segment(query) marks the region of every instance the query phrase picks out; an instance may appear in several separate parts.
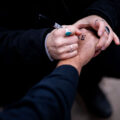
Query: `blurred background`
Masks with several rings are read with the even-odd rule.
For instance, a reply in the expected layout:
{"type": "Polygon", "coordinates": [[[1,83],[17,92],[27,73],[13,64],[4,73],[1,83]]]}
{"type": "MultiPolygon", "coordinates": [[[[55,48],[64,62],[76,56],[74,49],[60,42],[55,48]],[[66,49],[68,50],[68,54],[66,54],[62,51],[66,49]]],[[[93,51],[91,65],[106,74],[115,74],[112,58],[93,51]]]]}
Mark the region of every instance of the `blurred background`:
{"type": "Polygon", "coordinates": [[[74,103],[72,109],[71,114],[72,112],[72,120],[120,120],[120,79],[110,78],[104,77],[101,83],[100,82],[100,86],[106,95],[110,102],[112,106],[113,112],[112,116],[110,118],[106,119],[102,119],[98,118],[95,116],[89,113],[89,110],[88,112],[81,98],[79,98],[81,97],[77,95],[74,103]]]}

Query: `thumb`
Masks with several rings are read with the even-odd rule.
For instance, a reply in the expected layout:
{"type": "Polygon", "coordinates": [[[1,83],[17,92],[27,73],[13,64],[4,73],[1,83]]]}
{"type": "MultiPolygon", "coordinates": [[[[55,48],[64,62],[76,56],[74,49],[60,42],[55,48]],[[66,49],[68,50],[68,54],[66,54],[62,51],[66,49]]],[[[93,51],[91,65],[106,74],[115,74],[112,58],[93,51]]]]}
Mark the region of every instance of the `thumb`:
{"type": "Polygon", "coordinates": [[[82,33],[79,29],[76,29],[75,35],[80,36],[82,33]]]}
{"type": "Polygon", "coordinates": [[[75,23],[74,22],[74,26],[78,28],[79,29],[83,28],[87,28],[91,26],[90,25],[86,20],[82,19],[80,20],[75,23]]]}

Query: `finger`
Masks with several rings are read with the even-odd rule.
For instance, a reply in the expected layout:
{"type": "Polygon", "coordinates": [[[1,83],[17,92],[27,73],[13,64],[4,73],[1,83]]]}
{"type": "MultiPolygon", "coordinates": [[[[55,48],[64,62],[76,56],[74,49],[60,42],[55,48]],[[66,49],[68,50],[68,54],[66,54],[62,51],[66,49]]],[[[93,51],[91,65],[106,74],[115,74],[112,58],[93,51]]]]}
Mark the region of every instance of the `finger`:
{"type": "Polygon", "coordinates": [[[57,32],[56,34],[60,36],[66,36],[67,37],[73,35],[80,35],[81,33],[81,31],[77,28],[75,26],[71,25],[72,26],[64,26],[63,28],[57,29],[56,33],[57,32]]]}
{"type": "Polygon", "coordinates": [[[105,33],[104,31],[103,36],[102,35],[96,47],[98,49],[102,49],[102,46],[103,48],[106,43],[108,39],[108,36],[106,32],[105,33]]]}
{"type": "Polygon", "coordinates": [[[67,59],[73,57],[74,57],[78,54],[77,49],[76,51],[65,53],[60,56],[60,59],[67,59]]]}
{"type": "Polygon", "coordinates": [[[53,32],[54,37],[65,37],[67,32],[69,35],[66,36],[69,36],[75,33],[76,32],[69,30],[71,29],[65,28],[58,28],[60,29],[55,29],[53,32]]]}
{"type": "Polygon", "coordinates": [[[118,36],[114,33],[113,39],[116,45],[120,45],[120,42],[118,36]]]}
{"type": "Polygon", "coordinates": [[[80,35],[81,33],[80,29],[79,29],[73,25],[68,25],[70,26],[67,26],[65,30],[69,30],[71,33],[71,35],[80,35]]]}
{"type": "Polygon", "coordinates": [[[68,26],[66,25],[62,25],[63,28],[66,28],[68,26]]]}
{"type": "Polygon", "coordinates": [[[105,50],[111,43],[113,39],[113,35],[111,34],[110,34],[108,39],[106,43],[102,48],[102,50],[105,50]]]}
{"type": "Polygon", "coordinates": [[[79,29],[84,28],[90,27],[91,26],[87,20],[82,19],[80,20],[73,24],[73,25],[79,29]]]}
{"type": "Polygon", "coordinates": [[[58,28],[60,29],[55,29],[53,32],[53,36],[56,37],[64,36],[66,31],[65,32],[65,28],[58,28]]]}
{"type": "Polygon", "coordinates": [[[79,29],[76,28],[75,35],[80,36],[82,33],[79,29]]]}
{"type": "Polygon", "coordinates": [[[105,29],[105,25],[103,20],[97,20],[95,23],[95,29],[98,30],[98,36],[102,36],[104,33],[105,29]]]}
{"type": "Polygon", "coordinates": [[[98,56],[101,52],[101,50],[97,50],[99,51],[96,51],[94,57],[98,56]]]}
{"type": "Polygon", "coordinates": [[[68,46],[61,47],[58,49],[58,53],[61,54],[65,53],[72,52],[78,49],[78,44],[72,44],[70,45],[66,45],[68,46]]]}
{"type": "Polygon", "coordinates": [[[75,30],[77,29],[73,28],[68,27],[70,28],[66,27],[62,27],[64,28],[55,29],[55,31],[53,31],[54,36],[56,37],[63,36],[69,36],[75,34],[76,31],[75,30]],[[69,35],[67,35],[67,34],[68,34],[69,35]]]}
{"type": "Polygon", "coordinates": [[[77,36],[75,35],[71,36],[69,36],[64,38],[62,37],[59,38],[56,42],[56,46],[60,47],[63,46],[74,44],[78,43],[79,40],[77,36]]]}

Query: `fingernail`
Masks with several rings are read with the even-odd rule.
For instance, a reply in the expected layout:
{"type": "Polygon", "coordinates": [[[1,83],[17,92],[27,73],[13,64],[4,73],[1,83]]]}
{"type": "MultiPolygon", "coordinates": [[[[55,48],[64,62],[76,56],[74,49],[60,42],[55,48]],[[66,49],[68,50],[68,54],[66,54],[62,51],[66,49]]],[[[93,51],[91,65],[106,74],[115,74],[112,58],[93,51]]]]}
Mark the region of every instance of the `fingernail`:
{"type": "Polygon", "coordinates": [[[68,29],[66,27],[65,31],[66,30],[65,36],[69,36],[73,33],[68,29]]]}
{"type": "Polygon", "coordinates": [[[71,32],[67,32],[66,31],[65,36],[69,36],[73,33],[71,32]]]}

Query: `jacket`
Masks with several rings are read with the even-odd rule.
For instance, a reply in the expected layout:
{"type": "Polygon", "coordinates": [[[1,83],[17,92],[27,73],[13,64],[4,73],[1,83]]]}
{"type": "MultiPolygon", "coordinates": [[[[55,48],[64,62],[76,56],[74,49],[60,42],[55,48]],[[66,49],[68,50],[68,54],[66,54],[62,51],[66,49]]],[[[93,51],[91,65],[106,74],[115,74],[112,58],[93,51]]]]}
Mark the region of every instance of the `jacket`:
{"type": "Polygon", "coordinates": [[[0,120],[70,120],[71,116],[70,114],[72,105],[75,98],[78,81],[78,74],[77,70],[73,67],[68,65],[64,65],[57,68],[50,74],[44,78],[32,88],[29,91],[20,101],[15,104],[11,105],[10,107],[6,109],[2,112],[0,112],[0,120]]]}

